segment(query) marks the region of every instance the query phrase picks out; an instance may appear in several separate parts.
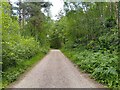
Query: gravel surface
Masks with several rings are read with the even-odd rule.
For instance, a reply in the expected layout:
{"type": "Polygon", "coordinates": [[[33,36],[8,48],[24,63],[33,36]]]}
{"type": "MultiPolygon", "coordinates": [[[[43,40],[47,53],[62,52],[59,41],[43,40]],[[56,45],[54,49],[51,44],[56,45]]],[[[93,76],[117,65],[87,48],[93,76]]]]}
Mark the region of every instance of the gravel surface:
{"type": "Polygon", "coordinates": [[[103,85],[99,84],[93,80],[88,77],[77,69],[74,65],[74,64],[69,61],[68,58],[66,58],[60,50],[51,50],[42,60],[27,73],[19,80],[12,85],[11,87],[14,88],[103,88],[103,85]]]}

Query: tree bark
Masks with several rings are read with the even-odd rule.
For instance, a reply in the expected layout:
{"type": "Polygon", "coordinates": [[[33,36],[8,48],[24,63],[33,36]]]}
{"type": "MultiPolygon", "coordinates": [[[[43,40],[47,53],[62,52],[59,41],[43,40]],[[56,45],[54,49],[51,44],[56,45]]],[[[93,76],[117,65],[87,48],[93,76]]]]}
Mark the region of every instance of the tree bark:
{"type": "Polygon", "coordinates": [[[116,22],[119,28],[119,13],[118,6],[118,2],[115,2],[115,6],[116,10],[115,9],[116,13],[115,15],[116,19],[116,22]]]}
{"type": "Polygon", "coordinates": [[[21,12],[21,0],[19,0],[19,21],[20,31],[21,29],[21,23],[22,19],[21,12]]]}

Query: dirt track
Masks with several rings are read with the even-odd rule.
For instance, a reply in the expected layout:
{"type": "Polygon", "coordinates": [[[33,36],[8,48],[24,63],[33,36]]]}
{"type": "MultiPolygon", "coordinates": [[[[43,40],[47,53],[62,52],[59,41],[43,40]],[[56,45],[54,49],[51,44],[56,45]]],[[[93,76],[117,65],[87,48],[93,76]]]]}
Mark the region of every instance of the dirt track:
{"type": "Polygon", "coordinates": [[[64,56],[60,50],[51,50],[41,61],[26,74],[24,76],[22,79],[14,83],[11,87],[14,88],[103,88],[103,86],[97,83],[93,80],[92,80],[87,76],[79,71],[68,59],[64,56]]]}

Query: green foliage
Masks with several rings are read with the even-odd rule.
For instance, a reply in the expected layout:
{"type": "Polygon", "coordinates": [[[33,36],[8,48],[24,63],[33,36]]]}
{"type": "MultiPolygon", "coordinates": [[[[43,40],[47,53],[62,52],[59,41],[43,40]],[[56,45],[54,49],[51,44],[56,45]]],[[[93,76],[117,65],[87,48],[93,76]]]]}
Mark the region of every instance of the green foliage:
{"type": "Polygon", "coordinates": [[[80,68],[89,73],[91,73],[91,76],[97,80],[98,81],[107,85],[108,85],[108,86],[113,88],[118,87],[118,68],[119,70],[118,65],[118,57],[116,53],[111,54],[109,51],[104,51],[94,52],[86,50],[82,51],[82,52],[77,50],[71,51],[67,50],[67,52],[65,49],[63,50],[68,57],[71,58],[72,61],[80,68]]]}
{"type": "MultiPolygon", "coordinates": [[[[33,64],[35,64],[41,60],[39,59],[42,59],[45,54],[46,53],[41,53],[40,51],[40,53],[36,55],[30,59],[26,59],[26,60],[20,63],[19,64],[17,67],[12,67],[7,70],[6,71],[2,73],[2,79],[3,77],[2,82],[2,88],[4,88],[11,83],[16,80],[17,80],[20,75],[26,71],[29,67],[33,66],[33,64]]],[[[48,50],[43,50],[46,52],[48,52],[48,50]]]]}
{"type": "Polygon", "coordinates": [[[48,38],[46,38],[46,33],[48,29],[48,28],[45,27],[51,19],[48,17],[44,15],[41,9],[44,9],[44,12],[47,13],[48,13],[48,6],[49,8],[51,4],[49,3],[51,2],[18,2],[18,6],[19,6],[18,10],[19,14],[18,12],[19,16],[19,22],[21,31],[21,35],[25,37],[34,37],[36,41],[39,41],[41,45],[48,43],[44,40],[48,38]],[[49,18],[48,22],[47,20],[49,18]]]}
{"type": "MultiPolygon", "coordinates": [[[[24,37],[20,35],[19,31],[19,27],[18,23],[16,19],[12,19],[9,14],[10,13],[4,13],[5,8],[3,8],[2,19],[2,35],[3,35],[2,39],[3,37],[2,42],[2,53],[3,69],[2,67],[3,71],[8,68],[12,66],[17,66],[19,63],[20,62],[26,59],[28,59],[32,57],[38,53],[39,51],[39,47],[40,49],[39,43],[34,40],[35,39],[31,37],[29,38],[24,38],[24,37]]],[[[3,3],[4,7],[6,5],[7,7],[7,3],[3,3]]]]}
{"type": "Polygon", "coordinates": [[[15,64],[15,66],[19,64],[19,62],[23,61],[25,59],[29,59],[35,55],[39,52],[39,43],[37,42],[32,38],[26,39],[22,37],[18,37],[17,35],[16,39],[14,35],[13,37],[11,36],[8,41],[6,40],[5,39],[4,41],[5,37],[4,38],[2,44],[3,47],[2,52],[3,50],[2,54],[3,66],[3,70],[8,68],[9,67],[14,66],[15,64]],[[15,39],[16,41],[13,40],[15,39]]]}
{"type": "MultiPolygon", "coordinates": [[[[63,30],[63,32],[66,34],[62,36],[65,37],[65,43],[67,44],[68,48],[75,48],[79,46],[80,45],[86,46],[87,49],[97,50],[106,49],[111,50],[111,52],[117,50],[118,40],[118,29],[116,21],[116,13],[115,4],[113,3],[81,3],[83,7],[79,6],[79,8],[76,6],[77,4],[72,3],[74,8],[76,8],[73,10],[71,5],[71,10],[68,12],[67,12],[66,16],[63,17],[58,21],[59,27],[57,28],[64,27],[63,30]],[[87,9],[86,11],[84,10],[85,8],[87,9]],[[111,7],[112,6],[114,7],[111,7]],[[114,11],[111,11],[112,10],[114,11]],[[62,23],[64,24],[61,24],[62,23]]],[[[69,7],[69,3],[68,6],[66,7],[69,7]]],[[[61,28],[60,30],[62,30],[61,28]]]]}
{"type": "Polygon", "coordinates": [[[105,24],[106,27],[109,28],[115,27],[116,23],[115,18],[114,20],[111,16],[111,18],[107,18],[105,24]]]}
{"type": "Polygon", "coordinates": [[[56,30],[51,34],[50,39],[50,47],[53,48],[57,49],[61,48],[61,40],[59,34],[60,33],[56,30]]]}
{"type": "Polygon", "coordinates": [[[98,40],[99,41],[98,45],[99,43],[98,47],[99,45],[100,49],[102,49],[107,48],[105,49],[112,51],[110,52],[114,51],[118,51],[118,40],[119,42],[118,37],[118,29],[114,29],[116,28],[112,29],[108,32],[108,33],[101,36],[100,36],[98,40]]]}
{"type": "Polygon", "coordinates": [[[66,15],[67,16],[62,17],[58,22],[61,27],[65,26],[63,32],[66,34],[63,34],[63,37],[65,37],[65,41],[63,45],[63,52],[76,64],[82,69],[87,72],[92,74],[91,75],[91,76],[96,79],[96,80],[109,86],[110,87],[114,88],[119,86],[118,83],[118,75],[120,72],[119,73],[118,62],[118,45],[119,47],[118,28],[117,21],[118,17],[116,5],[118,4],[114,3],[105,3],[107,2],[102,3],[98,2],[94,3],[87,2],[85,3],[83,2],[82,1],[81,6],[76,5],[79,3],[71,3],[71,6],[68,2],[66,6],[66,3],[65,2],[66,7],[71,8],[67,10],[66,15]]]}
{"type": "Polygon", "coordinates": [[[71,58],[74,63],[75,63],[81,68],[85,71],[91,73],[91,76],[96,79],[96,80],[105,84],[109,86],[110,87],[118,87],[118,73],[120,73],[119,69],[118,68],[118,45],[119,43],[117,22],[116,22],[118,18],[116,11],[117,13],[116,3],[105,3],[107,2],[101,3],[96,2],[94,3],[87,2],[85,3],[83,2],[79,4],[80,3],[65,3],[65,7],[66,15],[62,15],[62,12],[60,12],[58,18],[62,18],[59,20],[54,22],[51,18],[46,16],[41,12],[41,8],[44,7],[45,11],[48,11],[49,3],[45,3],[41,2],[40,3],[30,2],[32,3],[27,2],[23,3],[19,2],[19,20],[18,17],[12,15],[11,10],[12,9],[11,5],[7,2],[2,2],[2,8],[0,8],[2,11],[2,21],[1,18],[2,24],[2,56],[3,62],[0,62],[3,66],[3,72],[4,86],[8,85],[9,83],[14,81],[19,75],[25,71],[27,67],[32,65],[36,59],[32,60],[31,59],[39,53],[45,54],[49,51],[49,46],[52,48],[58,48],[56,49],[63,47],[63,51],[65,52],[67,56],[71,58]]]}
{"type": "Polygon", "coordinates": [[[11,12],[10,7],[11,7],[8,2],[2,2],[2,62],[0,64],[2,64],[2,73],[1,71],[3,78],[2,77],[3,83],[3,87],[5,87],[9,84],[17,79],[21,73],[25,72],[26,69],[31,66],[35,63],[40,59],[44,56],[43,55],[47,53],[49,49],[49,45],[43,46],[39,46],[41,45],[40,42],[36,41],[34,36],[33,38],[32,35],[28,35],[24,36],[26,35],[22,33],[26,31],[20,31],[19,23],[18,22],[18,18],[15,16],[11,16],[11,12]]]}

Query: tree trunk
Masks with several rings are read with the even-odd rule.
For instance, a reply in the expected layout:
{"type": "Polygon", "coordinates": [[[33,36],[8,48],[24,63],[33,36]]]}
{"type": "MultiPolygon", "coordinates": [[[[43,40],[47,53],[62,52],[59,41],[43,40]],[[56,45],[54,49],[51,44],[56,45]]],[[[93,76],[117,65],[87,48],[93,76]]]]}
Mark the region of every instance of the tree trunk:
{"type": "Polygon", "coordinates": [[[23,9],[22,12],[23,10],[22,14],[23,18],[22,22],[22,26],[23,30],[24,28],[25,17],[25,9],[23,7],[23,9]]]}
{"type": "Polygon", "coordinates": [[[118,3],[118,28],[120,31],[120,0],[118,3]]]}
{"type": "Polygon", "coordinates": [[[21,12],[21,0],[19,0],[19,21],[20,31],[21,29],[21,23],[22,19],[21,12]]]}
{"type": "Polygon", "coordinates": [[[118,2],[116,2],[115,5],[116,11],[115,9],[116,13],[115,12],[116,21],[117,25],[119,26],[119,13],[118,6],[118,2]]]}

